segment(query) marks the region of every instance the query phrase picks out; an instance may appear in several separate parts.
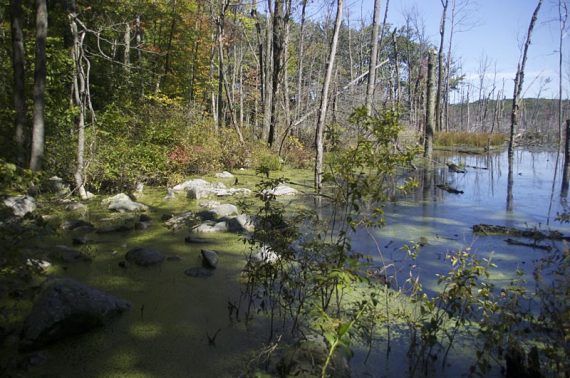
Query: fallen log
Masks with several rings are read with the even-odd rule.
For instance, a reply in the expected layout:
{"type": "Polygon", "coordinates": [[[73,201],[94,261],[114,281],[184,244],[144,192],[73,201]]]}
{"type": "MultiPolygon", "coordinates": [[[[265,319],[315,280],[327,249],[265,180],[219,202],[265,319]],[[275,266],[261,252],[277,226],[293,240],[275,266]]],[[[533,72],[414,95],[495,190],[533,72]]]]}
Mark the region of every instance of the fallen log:
{"type": "Polygon", "coordinates": [[[505,235],[528,238],[535,240],[543,240],[547,239],[552,240],[570,240],[570,236],[565,236],[557,230],[545,232],[535,229],[519,229],[512,227],[484,224],[477,224],[472,227],[474,233],[489,235],[505,235]]]}

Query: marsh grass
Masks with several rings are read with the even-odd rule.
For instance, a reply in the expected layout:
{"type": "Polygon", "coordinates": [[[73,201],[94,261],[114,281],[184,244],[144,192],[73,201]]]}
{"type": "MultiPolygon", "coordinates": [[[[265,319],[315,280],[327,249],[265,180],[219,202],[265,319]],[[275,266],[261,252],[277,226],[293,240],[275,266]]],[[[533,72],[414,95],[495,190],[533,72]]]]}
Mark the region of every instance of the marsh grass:
{"type": "Polygon", "coordinates": [[[483,148],[490,146],[495,147],[500,146],[506,142],[506,134],[490,133],[480,133],[458,132],[440,132],[435,134],[435,138],[434,143],[439,146],[465,146],[483,148]]]}

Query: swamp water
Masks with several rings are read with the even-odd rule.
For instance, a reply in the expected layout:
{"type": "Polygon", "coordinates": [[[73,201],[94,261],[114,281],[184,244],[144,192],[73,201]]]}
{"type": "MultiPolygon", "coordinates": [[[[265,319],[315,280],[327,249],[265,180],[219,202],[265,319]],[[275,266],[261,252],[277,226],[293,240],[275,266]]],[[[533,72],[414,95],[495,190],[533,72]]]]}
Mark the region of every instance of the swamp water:
{"type": "MultiPolygon", "coordinates": [[[[93,236],[99,243],[79,248],[94,258],[92,263],[67,264],[66,269],[57,265],[53,274],[70,277],[130,301],[131,309],[106,326],[83,335],[58,342],[45,349],[46,362],[24,371],[15,368],[13,376],[78,377],[235,377],[242,374],[248,361],[267,340],[268,326],[259,318],[247,324],[229,319],[228,302],[238,300],[241,291],[240,272],[244,266],[247,249],[235,234],[205,236],[212,241],[206,246],[184,244],[188,229],[173,232],[166,229],[160,219],[162,213],[178,214],[193,208],[194,204],[181,196],[172,202],[162,202],[164,192],[157,190],[150,190],[138,200],[148,205],[153,224],[149,230],[93,236]],[[118,267],[128,249],[138,246],[154,247],[168,256],[179,256],[181,261],[166,261],[158,268],[118,267]],[[220,265],[209,278],[186,277],[184,270],[201,265],[200,247],[220,251],[220,265]],[[214,344],[208,341],[218,331],[214,344]]],[[[385,206],[386,226],[370,234],[364,230],[357,231],[352,238],[354,250],[371,256],[377,264],[389,266],[387,273],[401,283],[413,263],[428,293],[437,291],[435,274],[447,272],[450,266],[444,259],[445,253],[470,246],[475,253],[492,257],[498,267],[493,270],[493,278],[498,284],[511,278],[518,267],[530,274],[534,262],[545,251],[505,244],[503,236],[473,236],[471,225],[482,223],[520,227],[551,227],[567,234],[570,228],[555,221],[556,214],[566,208],[559,198],[561,171],[557,175],[557,182],[553,183],[556,153],[519,151],[515,155],[514,203],[513,212],[506,211],[507,165],[506,153],[475,156],[465,155],[437,155],[436,169],[430,172],[418,170],[415,174],[420,184],[418,190],[385,206]],[[416,261],[411,263],[400,247],[414,240],[423,244],[416,261]],[[466,173],[451,173],[443,163],[451,161],[485,169],[466,168],[466,173]],[[442,182],[461,190],[464,194],[452,194],[435,187],[442,182]]],[[[394,326],[390,354],[386,354],[386,339],[378,336],[368,362],[364,364],[367,348],[355,344],[351,365],[354,377],[403,376],[408,370],[406,336],[398,337],[398,329],[394,326]]],[[[458,343],[449,359],[451,366],[434,370],[430,375],[451,377],[466,373],[468,365],[461,362],[471,354],[458,343]]],[[[73,235],[61,233],[61,238],[32,241],[32,245],[41,246],[70,243],[73,235]]],[[[22,359],[13,351],[1,351],[1,361],[22,359]]],[[[110,213],[90,214],[96,225],[110,213]]]]}

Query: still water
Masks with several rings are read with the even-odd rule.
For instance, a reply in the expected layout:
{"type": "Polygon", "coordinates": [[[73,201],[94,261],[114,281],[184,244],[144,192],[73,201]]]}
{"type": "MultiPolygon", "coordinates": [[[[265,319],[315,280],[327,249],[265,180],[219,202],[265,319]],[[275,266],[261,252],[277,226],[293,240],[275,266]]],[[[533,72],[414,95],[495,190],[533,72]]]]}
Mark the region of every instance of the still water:
{"type": "MultiPolygon", "coordinates": [[[[184,269],[200,266],[200,247],[184,244],[188,230],[169,231],[157,220],[149,230],[121,235],[94,236],[98,243],[82,248],[94,258],[91,264],[57,267],[53,274],[71,277],[130,301],[132,309],[108,326],[81,336],[62,341],[46,349],[39,360],[46,361],[27,370],[10,369],[14,376],[72,377],[235,377],[241,374],[267,340],[267,326],[261,322],[237,322],[228,316],[228,303],[237,301],[241,291],[240,272],[244,265],[247,249],[235,235],[226,234],[212,237],[210,247],[220,252],[220,265],[211,278],[195,278],[184,275],[184,269]],[[165,261],[161,268],[149,269],[134,267],[123,269],[118,264],[128,249],[138,246],[148,246],[158,249],[168,256],[178,256],[180,261],[165,261]],[[215,343],[208,341],[217,332],[215,343]]],[[[491,257],[498,267],[492,273],[497,286],[509,280],[517,268],[531,273],[533,263],[545,251],[505,244],[503,236],[477,236],[472,233],[472,225],[482,223],[527,228],[554,229],[570,234],[570,227],[555,220],[556,214],[566,209],[566,203],[560,199],[560,167],[555,177],[556,153],[518,150],[515,156],[512,211],[506,210],[508,165],[506,153],[474,156],[446,154],[436,155],[432,169],[411,172],[420,184],[417,190],[385,206],[386,226],[378,230],[358,230],[352,237],[354,250],[371,256],[375,264],[391,266],[387,271],[399,285],[411,269],[420,276],[428,293],[438,292],[435,274],[447,272],[450,266],[445,260],[446,253],[468,247],[483,257],[491,257]],[[422,246],[416,261],[410,261],[401,248],[412,241],[421,242],[422,246]],[[466,173],[448,172],[446,162],[465,163],[466,173]],[[446,193],[435,185],[446,183],[463,194],[446,193]]],[[[393,338],[391,356],[381,351],[387,345],[379,338],[368,364],[363,363],[367,351],[356,346],[352,366],[354,377],[401,376],[406,359],[405,339],[393,338]]],[[[194,208],[184,197],[167,204],[161,199],[165,194],[150,191],[140,200],[151,207],[150,216],[158,220],[162,213],[180,213],[194,208]]],[[[70,242],[71,235],[61,235],[55,240],[35,241],[36,247],[70,242]]],[[[12,351],[2,351],[4,363],[11,359],[14,365],[27,358],[12,351]]],[[[90,220],[99,225],[108,214],[92,214],[90,220]]],[[[443,375],[463,374],[465,370],[448,369],[443,375]]]]}

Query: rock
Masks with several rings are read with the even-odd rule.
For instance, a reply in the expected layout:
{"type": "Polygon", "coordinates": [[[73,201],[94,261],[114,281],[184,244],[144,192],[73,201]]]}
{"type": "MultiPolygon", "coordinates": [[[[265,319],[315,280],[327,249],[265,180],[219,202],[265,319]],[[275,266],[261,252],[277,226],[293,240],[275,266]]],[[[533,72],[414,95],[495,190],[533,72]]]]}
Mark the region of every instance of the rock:
{"type": "Polygon", "coordinates": [[[296,189],[293,188],[286,185],[280,184],[278,186],[272,189],[267,189],[262,192],[264,196],[268,195],[277,196],[282,196],[295,195],[299,193],[296,189]]]}
{"type": "Polygon", "coordinates": [[[279,255],[275,252],[269,247],[264,245],[257,251],[253,253],[252,252],[248,258],[248,261],[255,264],[273,264],[279,260],[279,255]]]}
{"type": "Polygon", "coordinates": [[[174,190],[170,188],[167,188],[167,195],[162,199],[165,200],[170,200],[176,198],[176,194],[174,190]]]}
{"type": "Polygon", "coordinates": [[[216,173],[215,176],[217,178],[232,178],[235,176],[229,172],[225,171],[224,171],[220,173],[216,173]]]}
{"type": "Polygon", "coordinates": [[[204,211],[199,212],[197,215],[204,220],[214,220],[218,218],[227,217],[231,215],[238,214],[238,209],[235,205],[229,204],[220,204],[216,206],[204,211]]]}
{"type": "Polygon", "coordinates": [[[96,195],[88,191],[86,191],[85,194],[84,198],[82,199],[86,200],[90,200],[96,197],[96,195]]]}
{"type": "Polygon", "coordinates": [[[135,222],[134,227],[135,230],[145,230],[149,228],[151,224],[149,223],[151,222],[142,222],[138,221],[140,222],[135,222]]]}
{"type": "Polygon", "coordinates": [[[159,264],[163,262],[165,258],[161,253],[156,250],[151,248],[141,247],[130,249],[125,256],[125,258],[128,262],[133,263],[137,265],[146,267],[159,264]]]}
{"type": "Polygon", "coordinates": [[[175,230],[179,229],[183,227],[190,226],[195,220],[195,214],[189,211],[176,216],[172,216],[164,223],[167,227],[172,229],[175,230]]]}
{"type": "Polygon", "coordinates": [[[204,268],[215,269],[217,268],[219,258],[217,252],[212,250],[201,249],[202,261],[204,268]]]}
{"type": "Polygon", "coordinates": [[[66,221],[61,224],[61,228],[64,230],[77,231],[91,231],[94,229],[94,225],[89,222],[82,220],[69,220],[67,221],[66,221]]]}
{"type": "Polygon", "coordinates": [[[69,194],[70,190],[69,185],[64,184],[63,179],[57,176],[52,176],[52,177],[48,179],[45,188],[48,192],[62,195],[69,194]]]}
{"type": "Polygon", "coordinates": [[[138,193],[143,193],[144,188],[144,184],[142,182],[138,182],[136,183],[135,192],[138,193]]]}
{"type": "Polygon", "coordinates": [[[21,195],[19,196],[9,197],[3,200],[4,205],[11,209],[14,215],[18,217],[22,217],[28,213],[33,213],[36,209],[36,202],[34,198],[30,196],[26,195],[21,195]]]}
{"type": "Polygon", "coordinates": [[[139,221],[142,222],[150,222],[152,220],[150,216],[146,214],[141,214],[139,217],[139,221]]]}
{"type": "Polygon", "coordinates": [[[36,271],[40,272],[44,272],[53,265],[49,262],[44,260],[32,259],[27,259],[26,261],[26,265],[31,267],[35,269],[36,271]]]}
{"type": "Polygon", "coordinates": [[[164,214],[161,216],[161,220],[163,221],[167,221],[173,218],[173,215],[171,214],[164,214]]]}
{"type": "Polygon", "coordinates": [[[201,267],[195,267],[187,269],[184,272],[185,275],[196,278],[205,278],[209,277],[213,275],[213,273],[212,269],[209,269],[201,267]]]}
{"type": "Polygon", "coordinates": [[[141,203],[133,201],[129,196],[123,193],[120,193],[112,197],[107,200],[109,204],[108,209],[115,211],[122,212],[129,211],[127,212],[138,211],[145,211],[149,208],[147,206],[141,203]]]}
{"type": "Polygon", "coordinates": [[[226,221],[227,227],[229,232],[234,232],[238,233],[245,232],[251,232],[255,229],[253,223],[249,217],[245,214],[241,214],[234,217],[227,218],[226,221]]]}
{"type": "Polygon", "coordinates": [[[34,304],[30,314],[26,319],[21,333],[20,348],[23,351],[37,349],[68,336],[80,334],[96,327],[102,326],[115,316],[130,308],[130,304],[126,301],[102,292],[71,279],[54,279],[44,283],[38,299],[34,304]]]}
{"type": "Polygon", "coordinates": [[[59,262],[65,263],[80,262],[91,262],[92,260],[90,257],[79,251],[69,247],[62,245],[57,245],[54,250],[49,253],[49,257],[53,260],[59,262]]]}
{"type": "Polygon", "coordinates": [[[131,226],[124,224],[118,224],[114,225],[111,225],[98,228],[95,232],[99,234],[107,233],[120,232],[127,232],[133,230],[133,226],[131,226]]]}
{"type": "Polygon", "coordinates": [[[89,239],[84,235],[85,236],[77,237],[72,239],[72,244],[77,245],[83,245],[95,242],[93,240],[89,239]]]}
{"type": "Polygon", "coordinates": [[[211,222],[207,222],[199,225],[193,228],[192,231],[198,233],[204,233],[223,232],[227,232],[228,228],[227,223],[224,221],[222,222],[215,223],[211,222]]]}
{"type": "Polygon", "coordinates": [[[193,188],[205,187],[209,187],[211,185],[208,181],[201,179],[193,179],[177,185],[171,189],[175,192],[188,191],[192,189],[193,188]]]}
{"type": "Polygon", "coordinates": [[[73,211],[82,212],[80,213],[85,213],[88,209],[87,205],[81,203],[75,202],[66,206],[66,210],[73,211]]]}

